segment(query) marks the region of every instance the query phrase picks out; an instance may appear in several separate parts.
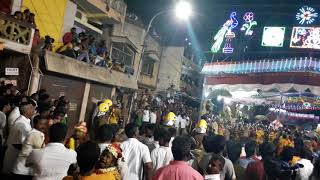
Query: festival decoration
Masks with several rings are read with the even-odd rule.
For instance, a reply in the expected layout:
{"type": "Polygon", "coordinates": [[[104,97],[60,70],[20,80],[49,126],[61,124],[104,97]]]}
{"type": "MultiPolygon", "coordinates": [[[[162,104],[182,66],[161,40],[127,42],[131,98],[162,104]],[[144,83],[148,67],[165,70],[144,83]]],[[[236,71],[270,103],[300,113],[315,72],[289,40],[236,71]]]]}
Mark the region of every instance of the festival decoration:
{"type": "Polygon", "coordinates": [[[264,27],[264,29],[262,41],[262,46],[277,47],[282,47],[283,45],[284,38],[285,32],[285,27],[264,27]]]}
{"type": "Polygon", "coordinates": [[[320,49],[320,27],[293,27],[290,45],[290,47],[295,48],[303,48],[320,49]]]}
{"type": "Polygon", "coordinates": [[[211,49],[211,50],[213,53],[217,53],[220,49],[222,43],[224,39],[224,37],[229,28],[229,26],[230,26],[232,22],[229,20],[225,22],[223,26],[218,32],[215,36],[214,39],[215,42],[214,43],[211,49]]]}
{"type": "Polygon", "coordinates": [[[300,8],[298,13],[296,14],[296,18],[298,22],[299,20],[299,24],[304,25],[302,24],[306,24],[308,25],[313,23],[318,16],[318,14],[315,9],[309,6],[304,6],[300,8]]]}
{"type": "Polygon", "coordinates": [[[246,12],[244,16],[243,17],[243,18],[245,22],[242,26],[241,29],[241,31],[245,31],[245,35],[250,36],[253,34],[252,27],[257,25],[257,23],[258,22],[254,21],[254,13],[252,12],[246,12]]]}
{"type": "Polygon", "coordinates": [[[230,19],[231,23],[226,34],[225,35],[226,41],[225,45],[223,49],[223,53],[233,53],[234,47],[233,49],[231,45],[231,41],[234,37],[235,39],[235,33],[231,31],[238,26],[238,22],[236,18],[236,12],[232,12],[230,15],[230,19]]]}
{"type": "Polygon", "coordinates": [[[223,52],[226,53],[231,53],[233,52],[233,48],[231,46],[231,38],[232,40],[235,36],[234,32],[232,32],[233,29],[238,26],[238,22],[236,18],[235,19],[236,13],[237,12],[232,12],[230,15],[230,19],[225,22],[223,26],[214,37],[214,41],[215,41],[211,49],[211,50],[213,53],[217,53],[220,49],[223,42],[224,38],[226,38],[226,43],[223,49],[223,52]]]}
{"type": "Polygon", "coordinates": [[[279,59],[268,59],[252,61],[238,62],[229,62],[219,63],[204,65],[203,70],[202,68],[202,73],[207,74],[219,74],[223,73],[230,74],[244,74],[248,73],[271,72],[320,72],[320,59],[311,58],[299,57],[301,58],[279,59]]]}

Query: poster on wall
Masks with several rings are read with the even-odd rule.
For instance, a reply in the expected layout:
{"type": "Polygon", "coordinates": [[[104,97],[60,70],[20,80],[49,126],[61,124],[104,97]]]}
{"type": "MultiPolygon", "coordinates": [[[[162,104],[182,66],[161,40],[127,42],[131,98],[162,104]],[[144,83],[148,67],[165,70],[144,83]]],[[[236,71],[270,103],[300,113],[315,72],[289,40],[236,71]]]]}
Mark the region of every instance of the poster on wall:
{"type": "Polygon", "coordinates": [[[305,48],[316,49],[320,49],[320,27],[293,27],[292,32],[290,46],[292,48],[305,48]]]}
{"type": "Polygon", "coordinates": [[[285,32],[285,27],[264,27],[263,35],[262,40],[262,46],[275,47],[283,47],[284,38],[285,32]]]}

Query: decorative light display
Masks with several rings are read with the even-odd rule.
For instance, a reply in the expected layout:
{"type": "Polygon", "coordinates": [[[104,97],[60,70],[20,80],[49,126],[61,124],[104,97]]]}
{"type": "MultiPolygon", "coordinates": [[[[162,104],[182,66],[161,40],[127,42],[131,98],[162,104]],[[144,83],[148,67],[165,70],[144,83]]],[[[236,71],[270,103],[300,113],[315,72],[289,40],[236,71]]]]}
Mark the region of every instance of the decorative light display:
{"type": "Polygon", "coordinates": [[[232,39],[235,38],[235,34],[236,33],[232,32],[232,30],[237,27],[239,23],[238,22],[236,18],[236,12],[232,12],[230,15],[230,19],[231,23],[226,34],[225,35],[226,41],[225,45],[223,49],[223,53],[233,53],[234,48],[232,48],[231,43],[232,39]]]}
{"type": "Polygon", "coordinates": [[[285,32],[285,27],[264,27],[264,29],[262,41],[262,46],[277,47],[282,47],[283,45],[284,38],[285,32]]]}
{"type": "Polygon", "coordinates": [[[267,59],[262,60],[247,62],[241,62],[237,63],[233,62],[222,64],[205,65],[203,68],[202,73],[207,74],[218,74],[222,73],[229,74],[240,74],[253,73],[276,72],[315,72],[320,73],[320,60],[312,58],[292,58],[290,59],[281,59],[277,60],[271,59],[273,60],[267,59]]]}
{"type": "Polygon", "coordinates": [[[225,22],[227,23],[224,23],[223,27],[219,30],[217,34],[215,35],[214,40],[215,41],[211,49],[211,50],[213,53],[217,53],[220,49],[222,43],[224,39],[224,37],[229,28],[229,26],[230,26],[232,22],[229,20],[227,21],[225,22]]]}
{"type": "Polygon", "coordinates": [[[309,6],[304,6],[300,8],[298,13],[296,14],[296,18],[298,22],[299,20],[299,24],[303,25],[304,24],[312,24],[318,16],[318,14],[315,9],[309,6]]]}
{"type": "Polygon", "coordinates": [[[214,41],[215,41],[211,49],[211,50],[213,53],[217,53],[220,49],[223,42],[224,38],[226,38],[226,43],[223,49],[223,52],[226,53],[231,53],[233,52],[233,48],[231,46],[231,39],[235,37],[235,35],[232,31],[234,28],[238,26],[238,22],[236,18],[235,19],[236,13],[237,12],[232,12],[230,15],[230,19],[225,22],[223,26],[214,37],[214,41]]]}
{"type": "Polygon", "coordinates": [[[295,48],[305,48],[320,49],[320,27],[293,27],[290,45],[290,47],[295,48]]]}
{"type": "Polygon", "coordinates": [[[245,22],[242,26],[241,29],[241,31],[245,31],[245,35],[251,36],[253,34],[252,27],[257,25],[257,23],[258,22],[254,21],[254,13],[252,12],[246,12],[243,17],[243,18],[245,22]]]}

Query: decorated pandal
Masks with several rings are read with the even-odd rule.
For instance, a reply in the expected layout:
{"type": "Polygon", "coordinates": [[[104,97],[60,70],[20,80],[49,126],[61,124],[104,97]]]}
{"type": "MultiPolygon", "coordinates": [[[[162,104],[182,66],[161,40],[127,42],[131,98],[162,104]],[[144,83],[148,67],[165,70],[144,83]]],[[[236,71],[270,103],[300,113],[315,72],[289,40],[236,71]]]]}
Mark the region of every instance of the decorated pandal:
{"type": "Polygon", "coordinates": [[[224,62],[220,62],[205,64],[202,70],[203,75],[204,74],[216,75],[223,74],[242,74],[257,73],[287,72],[312,72],[316,73],[320,72],[320,59],[309,57],[298,57],[300,58],[277,59],[267,59],[252,61],[246,61],[224,62]]]}

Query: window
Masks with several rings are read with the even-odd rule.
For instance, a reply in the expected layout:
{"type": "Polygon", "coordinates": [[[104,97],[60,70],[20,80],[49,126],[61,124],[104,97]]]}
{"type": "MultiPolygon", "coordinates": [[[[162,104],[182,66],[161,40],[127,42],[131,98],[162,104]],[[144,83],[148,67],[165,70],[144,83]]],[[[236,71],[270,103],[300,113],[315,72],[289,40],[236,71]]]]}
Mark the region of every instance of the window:
{"type": "Polygon", "coordinates": [[[131,47],[124,43],[113,43],[112,46],[112,52],[111,56],[112,60],[113,60],[126,66],[132,67],[133,66],[134,58],[135,54],[131,47]]]}
{"type": "Polygon", "coordinates": [[[145,74],[153,76],[151,75],[153,75],[154,63],[155,63],[154,60],[151,59],[151,58],[147,58],[143,60],[142,69],[142,73],[145,74]]]}

